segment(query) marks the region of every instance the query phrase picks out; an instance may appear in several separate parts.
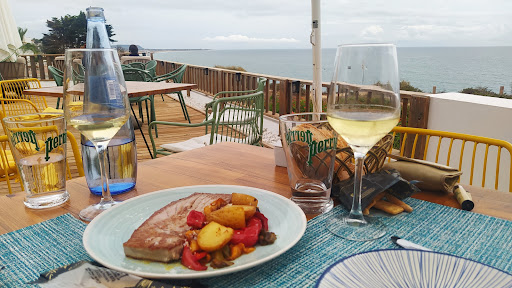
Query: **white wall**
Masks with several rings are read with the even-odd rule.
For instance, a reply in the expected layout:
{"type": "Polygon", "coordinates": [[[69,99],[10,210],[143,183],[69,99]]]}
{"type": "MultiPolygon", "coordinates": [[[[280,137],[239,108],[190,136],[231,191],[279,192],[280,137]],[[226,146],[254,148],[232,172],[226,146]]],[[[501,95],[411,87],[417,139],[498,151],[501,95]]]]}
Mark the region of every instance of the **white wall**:
{"type": "MultiPolygon", "coordinates": [[[[430,94],[430,103],[428,125],[429,129],[463,133],[505,140],[512,143],[512,100],[492,97],[480,96],[458,93],[430,94]]],[[[499,190],[508,191],[510,159],[507,151],[502,149],[501,156],[502,160],[500,164],[499,190]]],[[[486,177],[486,187],[494,189],[494,182],[496,171],[496,150],[489,150],[486,177]]],[[[483,162],[482,158],[485,152],[485,146],[479,145],[477,150],[474,174],[473,185],[480,186],[482,180],[483,162]]],[[[469,174],[473,150],[473,142],[465,145],[462,170],[467,172],[462,174],[461,183],[469,183],[469,174]]],[[[459,169],[459,159],[461,143],[454,142],[452,149],[452,154],[449,165],[459,169]]],[[[435,150],[437,146],[438,140],[434,138],[434,142],[430,141],[427,160],[435,162],[435,150]]],[[[443,141],[442,146],[446,154],[449,145],[449,141],[443,141]]],[[[446,164],[446,156],[440,156],[440,163],[446,164]]]]}

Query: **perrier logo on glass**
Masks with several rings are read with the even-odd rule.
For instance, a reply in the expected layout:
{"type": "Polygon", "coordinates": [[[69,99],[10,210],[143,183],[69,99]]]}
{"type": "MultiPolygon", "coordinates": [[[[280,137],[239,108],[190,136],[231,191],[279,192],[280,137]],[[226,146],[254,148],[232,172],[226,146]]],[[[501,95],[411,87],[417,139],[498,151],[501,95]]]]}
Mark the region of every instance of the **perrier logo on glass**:
{"type": "Polygon", "coordinates": [[[286,140],[288,145],[294,142],[303,142],[307,143],[309,150],[307,162],[307,166],[311,166],[313,157],[317,154],[331,149],[336,149],[337,145],[337,139],[336,137],[324,139],[320,141],[313,140],[313,133],[309,130],[289,130],[286,134],[286,140]]]}
{"type": "Polygon", "coordinates": [[[31,149],[32,149],[38,152],[43,148],[45,148],[45,160],[47,161],[50,159],[49,154],[52,150],[58,147],[67,142],[67,137],[66,132],[63,133],[54,137],[48,137],[44,142],[41,148],[42,140],[40,143],[37,139],[36,134],[33,130],[28,130],[26,131],[21,131],[15,132],[11,134],[11,139],[14,146],[17,146],[18,143],[26,143],[31,144],[31,149]]]}

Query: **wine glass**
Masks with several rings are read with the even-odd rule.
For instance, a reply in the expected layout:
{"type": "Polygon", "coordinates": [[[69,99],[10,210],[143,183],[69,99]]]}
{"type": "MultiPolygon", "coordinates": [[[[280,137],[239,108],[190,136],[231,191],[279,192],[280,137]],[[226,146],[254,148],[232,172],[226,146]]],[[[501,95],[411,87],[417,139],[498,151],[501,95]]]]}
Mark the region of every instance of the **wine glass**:
{"type": "Polygon", "coordinates": [[[336,235],[350,240],[367,241],[382,237],[386,233],[384,224],[375,217],[364,217],[361,207],[361,193],[362,175],[365,155],[376,143],[392,130],[399,120],[400,112],[399,80],[396,47],[391,44],[358,44],[356,45],[340,45],[337,50],[334,73],[330,86],[328,98],[327,113],[328,120],[334,130],[338,132],[349,145],[354,153],[355,162],[353,203],[350,213],[332,217],[327,222],[327,228],[336,235]]]}
{"type": "Polygon", "coordinates": [[[68,49],[65,54],[64,93],[64,112],[67,123],[77,129],[93,143],[98,154],[102,186],[102,198],[98,204],[91,205],[81,211],[79,215],[82,220],[89,221],[102,212],[116,204],[111,195],[106,172],[105,151],[111,139],[126,122],[129,118],[129,104],[126,87],[116,49],[68,49]],[[77,96],[82,96],[83,103],[78,103],[74,100],[80,98],[77,96]]]}

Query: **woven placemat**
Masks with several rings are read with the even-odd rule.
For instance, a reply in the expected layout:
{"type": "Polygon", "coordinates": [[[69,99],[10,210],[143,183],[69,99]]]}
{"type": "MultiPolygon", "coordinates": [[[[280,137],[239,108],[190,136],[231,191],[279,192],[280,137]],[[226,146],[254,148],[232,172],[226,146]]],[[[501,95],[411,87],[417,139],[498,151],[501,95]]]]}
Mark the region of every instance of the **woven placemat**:
{"type": "Polygon", "coordinates": [[[24,284],[38,279],[40,273],[68,264],[81,260],[92,260],[84,249],[82,242],[82,236],[86,226],[87,225],[69,214],[67,214],[15,231],[0,235],[0,266],[5,266],[0,271],[0,287],[38,287],[38,285],[28,285],[24,284]]]}
{"type": "MultiPolygon", "coordinates": [[[[200,280],[202,284],[212,287],[312,287],[327,268],[340,259],[361,252],[382,249],[398,249],[390,240],[390,236],[396,235],[437,251],[472,259],[508,272],[512,274],[512,245],[510,240],[512,235],[512,222],[505,220],[443,206],[415,199],[408,199],[404,201],[415,209],[412,213],[382,218],[388,229],[388,234],[382,238],[374,241],[364,242],[349,241],[335,236],[326,230],[325,223],[327,218],[344,211],[340,205],[328,213],[309,220],[306,232],[300,241],[287,252],[275,259],[253,268],[232,274],[200,280]]],[[[0,271],[0,287],[24,287],[26,283],[37,279],[39,273],[81,260],[92,260],[85,251],[82,245],[82,236],[86,225],[69,214],[62,216],[0,236],[0,265],[7,266],[0,271]]]]}

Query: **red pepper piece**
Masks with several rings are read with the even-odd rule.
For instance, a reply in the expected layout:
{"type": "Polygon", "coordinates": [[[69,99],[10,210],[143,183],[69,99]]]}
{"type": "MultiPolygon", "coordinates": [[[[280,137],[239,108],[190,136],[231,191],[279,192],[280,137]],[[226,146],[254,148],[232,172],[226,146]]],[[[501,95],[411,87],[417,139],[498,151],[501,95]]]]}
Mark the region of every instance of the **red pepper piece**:
{"type": "Polygon", "coordinates": [[[206,219],[205,215],[201,212],[199,211],[193,210],[191,211],[190,211],[187,217],[187,225],[194,228],[199,229],[200,229],[203,227],[206,220],[206,219]]]}
{"type": "Polygon", "coordinates": [[[258,241],[259,234],[261,230],[262,225],[261,221],[257,218],[252,217],[249,221],[247,227],[239,230],[234,230],[233,238],[229,241],[233,244],[243,243],[245,247],[251,247],[255,245],[258,241]]]}
{"type": "Polygon", "coordinates": [[[256,217],[261,220],[263,226],[262,227],[262,228],[264,231],[268,231],[268,220],[261,212],[257,211],[256,211],[253,217],[256,217]]]}
{"type": "Polygon", "coordinates": [[[196,260],[199,260],[205,257],[206,257],[207,253],[208,252],[197,252],[192,254],[194,255],[196,260]]]}
{"type": "Polygon", "coordinates": [[[207,270],[207,266],[200,264],[194,255],[193,255],[188,246],[184,246],[184,248],[182,254],[181,263],[188,268],[192,270],[201,271],[207,270]]]}

